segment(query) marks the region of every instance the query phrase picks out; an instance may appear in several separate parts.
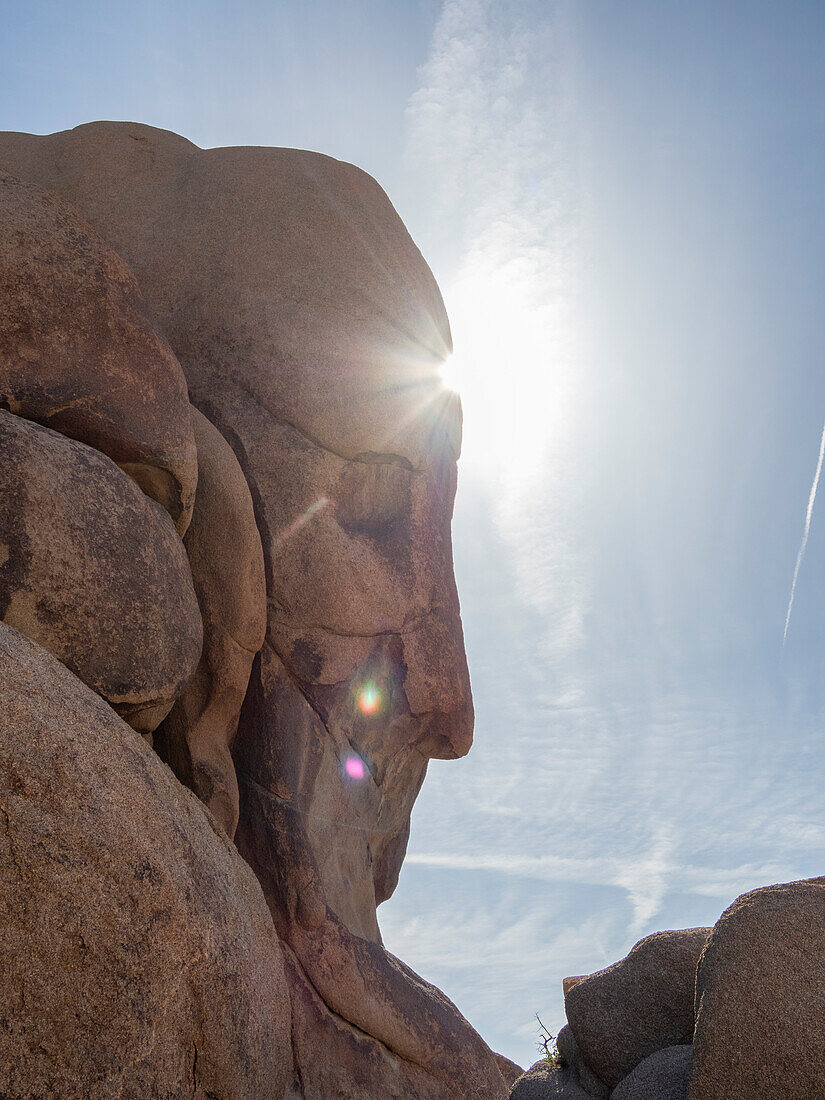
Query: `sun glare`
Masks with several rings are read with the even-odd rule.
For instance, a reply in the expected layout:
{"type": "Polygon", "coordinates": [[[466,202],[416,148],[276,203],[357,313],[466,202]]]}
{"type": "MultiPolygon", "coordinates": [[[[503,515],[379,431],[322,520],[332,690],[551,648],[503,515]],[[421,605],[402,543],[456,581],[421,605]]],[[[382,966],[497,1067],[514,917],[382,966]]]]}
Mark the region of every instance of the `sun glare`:
{"type": "Polygon", "coordinates": [[[571,316],[570,300],[563,293],[546,295],[549,300],[541,300],[542,282],[530,272],[478,261],[475,265],[469,262],[446,296],[457,350],[442,368],[443,383],[460,394],[464,411],[464,461],[469,465],[487,467],[491,472],[530,471],[541,462],[543,455],[558,448],[569,431],[574,412],[577,378],[576,327],[571,316]]]}

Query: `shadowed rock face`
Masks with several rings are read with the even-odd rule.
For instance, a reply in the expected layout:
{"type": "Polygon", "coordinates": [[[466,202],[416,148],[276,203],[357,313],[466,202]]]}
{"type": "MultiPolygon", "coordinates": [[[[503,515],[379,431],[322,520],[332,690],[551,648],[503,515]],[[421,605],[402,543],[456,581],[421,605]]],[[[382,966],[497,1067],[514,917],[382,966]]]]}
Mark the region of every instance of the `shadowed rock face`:
{"type": "Polygon", "coordinates": [[[265,561],[268,637],[253,667],[234,752],[241,792],[238,846],[259,875],[280,935],[292,951],[293,1042],[304,1078],[295,1081],[296,1096],[388,1097],[386,1058],[399,1082],[397,1096],[441,1098],[448,1086],[464,1096],[502,1097],[507,1091],[493,1056],[450,1002],[381,947],[375,907],[394,890],[407,842],[410,812],[430,759],[463,756],[471,745],[472,705],[451,559],[450,526],[460,435],[460,407],[441,387],[436,371],[451,345],[439,289],[380,187],[360,170],[316,154],[276,149],[199,149],[175,135],[132,124],[99,123],[48,137],[0,134],[0,164],[70,201],[132,267],[152,310],[184,369],[193,401],[231,444],[251,490],[265,561]],[[321,1032],[335,1042],[339,1057],[314,1079],[321,1032]]]}
{"type": "Polygon", "coordinates": [[[154,737],[155,748],[179,776],[208,806],[229,836],[233,838],[238,820],[238,788],[230,747],[235,735],[254,657],[263,645],[266,627],[266,597],[263,555],[249,490],[233,451],[215,427],[194,408],[192,418],[198,449],[198,489],[192,519],[184,539],[204,626],[204,646],[197,672],[154,737]]]}

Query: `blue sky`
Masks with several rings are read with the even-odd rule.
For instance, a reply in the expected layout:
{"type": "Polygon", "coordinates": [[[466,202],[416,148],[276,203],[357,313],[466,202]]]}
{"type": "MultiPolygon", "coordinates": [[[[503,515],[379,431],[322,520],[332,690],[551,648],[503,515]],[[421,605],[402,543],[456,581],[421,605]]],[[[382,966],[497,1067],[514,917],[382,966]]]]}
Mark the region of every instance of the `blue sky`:
{"type": "Polygon", "coordinates": [[[476,746],[465,762],[434,763],[415,810],[409,856],[396,894],[380,913],[387,946],[445,989],[491,1044],[525,1065],[535,1058],[536,1011],[554,1031],[563,1022],[560,978],[612,963],[647,931],[713,922],[736,894],[757,885],[821,873],[824,842],[825,682],[823,675],[825,518],[815,509],[785,647],[782,629],[825,417],[825,211],[825,7],[818,3],[740,2],[464,0],[342,3],[101,3],[4,5],[0,118],[2,128],[49,132],[97,118],[130,118],[176,130],[201,145],[256,143],[314,148],[359,163],[383,184],[437,274],[452,318],[457,353],[448,377],[463,392],[466,432],[454,529],[456,563],[477,712],[476,746]]]}

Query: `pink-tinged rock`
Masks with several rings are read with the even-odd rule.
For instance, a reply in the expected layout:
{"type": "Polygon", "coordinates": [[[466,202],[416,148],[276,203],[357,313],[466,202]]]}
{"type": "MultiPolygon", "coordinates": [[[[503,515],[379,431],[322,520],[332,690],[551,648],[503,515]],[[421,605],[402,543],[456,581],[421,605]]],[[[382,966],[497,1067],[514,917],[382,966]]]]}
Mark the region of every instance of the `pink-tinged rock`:
{"type": "Polygon", "coordinates": [[[825,1032],[823,1028],[823,960],[825,956],[825,879],[815,879],[770,886],[744,894],[727,909],[714,928],[701,957],[697,973],[694,1066],[687,1095],[690,1100],[716,1100],[725,1096],[741,1100],[798,1100],[822,1096],[825,1079],[825,1032]]]}
{"type": "Polygon", "coordinates": [[[0,407],[97,448],[133,477],[145,492],[168,510],[181,533],[189,522],[197,479],[197,464],[186,385],[180,365],[154,323],[128,266],[68,204],[0,170],[0,407]]]}
{"type": "Polygon", "coordinates": [[[514,1083],[517,1078],[521,1076],[524,1072],[523,1068],[518,1065],[510,1059],[503,1055],[498,1053],[494,1053],[494,1057],[506,1084],[510,1086],[514,1083]]]}
{"type": "Polygon", "coordinates": [[[0,1094],[8,1100],[55,1097],[65,1100],[109,1100],[113,1097],[221,1098],[225,1100],[282,1100],[291,1075],[290,1010],[281,949],[256,878],[193,795],[183,788],[147,744],[59,662],[24,636],[0,622],[0,926],[0,1094]]]}

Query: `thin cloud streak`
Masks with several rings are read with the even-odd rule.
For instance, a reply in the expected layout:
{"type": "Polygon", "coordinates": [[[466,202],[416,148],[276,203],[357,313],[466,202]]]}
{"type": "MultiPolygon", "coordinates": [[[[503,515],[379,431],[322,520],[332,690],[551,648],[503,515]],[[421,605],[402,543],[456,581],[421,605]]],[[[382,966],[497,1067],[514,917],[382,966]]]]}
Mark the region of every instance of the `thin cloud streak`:
{"type": "MultiPolygon", "coordinates": [[[[442,870],[497,873],[510,877],[522,877],[534,880],[600,886],[610,885],[625,890],[629,896],[639,930],[656,915],[659,906],[650,904],[651,887],[647,879],[653,869],[658,880],[652,890],[660,901],[670,887],[709,897],[733,898],[757,885],[779,880],[788,873],[786,866],[778,862],[752,863],[716,868],[694,864],[669,862],[663,865],[661,859],[643,857],[619,861],[606,858],[574,858],[555,856],[472,855],[464,853],[414,853],[407,856],[407,864],[442,870]]],[[[635,923],[630,931],[637,932],[635,923]]]]}
{"type": "Polygon", "coordinates": [[[810,493],[807,508],[803,535],[796,561],[787,611],[783,635],[783,648],[786,642],[796,589],[800,569],[807,545],[811,524],[812,515],[823,463],[823,457],[825,453],[825,423],[822,430],[817,466],[810,493]]]}

